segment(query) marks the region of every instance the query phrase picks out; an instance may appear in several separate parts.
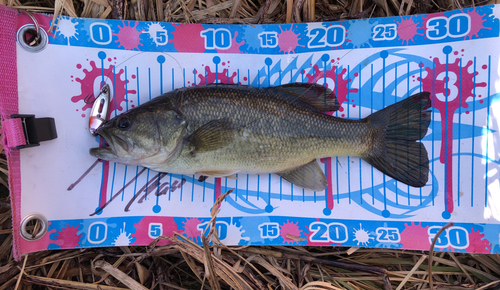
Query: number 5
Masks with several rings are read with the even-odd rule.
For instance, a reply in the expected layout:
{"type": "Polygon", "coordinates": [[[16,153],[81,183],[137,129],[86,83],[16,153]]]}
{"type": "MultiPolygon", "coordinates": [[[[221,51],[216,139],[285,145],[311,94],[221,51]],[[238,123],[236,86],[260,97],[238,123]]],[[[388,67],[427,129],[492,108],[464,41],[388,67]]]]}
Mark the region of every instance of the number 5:
{"type": "Polygon", "coordinates": [[[168,41],[168,40],[167,36],[166,31],[160,30],[158,31],[156,31],[156,36],[155,43],[159,45],[163,45],[167,43],[168,41]]]}
{"type": "Polygon", "coordinates": [[[162,235],[162,224],[160,223],[150,223],[149,226],[148,236],[153,239],[155,239],[160,236],[162,235]]]}

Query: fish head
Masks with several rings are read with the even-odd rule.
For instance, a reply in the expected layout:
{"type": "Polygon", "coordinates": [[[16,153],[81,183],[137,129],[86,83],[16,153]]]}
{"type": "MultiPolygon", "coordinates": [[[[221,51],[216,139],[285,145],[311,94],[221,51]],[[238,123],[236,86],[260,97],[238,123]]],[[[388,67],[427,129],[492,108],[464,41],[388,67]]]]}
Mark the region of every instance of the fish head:
{"type": "Polygon", "coordinates": [[[174,133],[181,126],[183,122],[174,111],[154,109],[146,110],[138,108],[115,117],[97,129],[96,133],[105,140],[106,146],[104,147],[90,148],[89,154],[100,159],[128,165],[133,165],[150,166],[149,161],[155,161],[159,162],[163,161],[172,154],[165,145],[163,140],[174,133]]]}

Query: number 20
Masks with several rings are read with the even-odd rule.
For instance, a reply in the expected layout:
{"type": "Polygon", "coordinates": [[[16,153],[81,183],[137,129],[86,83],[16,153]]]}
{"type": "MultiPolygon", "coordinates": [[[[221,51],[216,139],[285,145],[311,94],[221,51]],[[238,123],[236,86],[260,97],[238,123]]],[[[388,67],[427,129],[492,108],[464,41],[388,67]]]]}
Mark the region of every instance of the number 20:
{"type": "Polygon", "coordinates": [[[327,46],[334,47],[342,45],[345,40],[345,27],[337,25],[334,25],[327,28],[319,27],[321,28],[315,28],[311,29],[308,33],[309,40],[308,45],[309,48],[322,48],[327,46]]]}

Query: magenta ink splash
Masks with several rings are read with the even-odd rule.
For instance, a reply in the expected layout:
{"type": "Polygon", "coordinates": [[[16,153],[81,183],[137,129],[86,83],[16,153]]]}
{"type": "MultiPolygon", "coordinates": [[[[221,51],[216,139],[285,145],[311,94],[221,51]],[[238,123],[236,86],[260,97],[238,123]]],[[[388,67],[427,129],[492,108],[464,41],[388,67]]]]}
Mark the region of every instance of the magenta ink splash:
{"type": "MultiPolygon", "coordinates": [[[[74,96],[70,99],[73,103],[77,103],[83,101],[82,111],[84,111],[91,108],[95,99],[95,96],[97,88],[94,87],[97,82],[101,81],[104,73],[104,78],[105,82],[110,83],[112,91],[111,96],[110,108],[115,109],[115,96],[116,98],[116,108],[119,112],[123,110],[122,103],[126,101],[126,95],[136,94],[136,90],[126,90],[126,83],[129,83],[129,80],[125,81],[124,69],[121,69],[117,72],[113,75],[113,67],[111,62],[116,61],[116,58],[113,59],[109,58],[105,61],[109,62],[109,67],[103,69],[98,67],[94,61],[90,61],[91,70],[85,69],[82,70],[85,75],[83,78],[76,78],[75,77],[76,82],[80,83],[81,93],[80,95],[74,96]]],[[[76,64],[77,69],[82,69],[82,64],[76,64]]],[[[81,116],[85,118],[85,115],[81,116]]]]}
{"type": "MultiPolygon", "coordinates": [[[[474,77],[480,73],[476,72],[468,73],[474,61],[468,61],[466,65],[460,66],[460,58],[456,58],[454,62],[442,63],[439,58],[433,58],[434,68],[425,67],[426,76],[421,79],[417,78],[422,84],[422,91],[434,92],[433,103],[433,107],[439,110],[441,121],[441,135],[440,162],[445,165],[446,174],[445,178],[446,186],[446,211],[452,213],[454,209],[453,195],[453,118],[456,112],[459,107],[468,108],[467,99],[480,97],[473,95],[474,88],[481,87],[487,87],[485,82],[475,83],[474,77]]],[[[447,55],[451,56],[451,46],[446,46],[443,50],[447,55]]]]}
{"type": "Polygon", "coordinates": [[[200,34],[205,28],[200,24],[188,24],[190,25],[182,24],[173,24],[175,29],[172,32],[174,38],[168,41],[173,44],[175,48],[178,52],[194,52],[201,53],[205,51],[204,41],[200,34]]]}
{"type": "Polygon", "coordinates": [[[410,16],[409,18],[403,17],[401,17],[401,21],[400,22],[396,22],[397,26],[397,29],[398,39],[402,41],[403,44],[409,45],[409,41],[410,41],[414,42],[413,38],[417,35],[424,35],[420,33],[418,33],[418,29],[420,29],[417,23],[415,23],[419,20],[414,16],[410,16]]]}
{"type": "Polygon", "coordinates": [[[428,231],[429,226],[423,227],[421,223],[412,222],[409,224],[405,223],[405,229],[401,232],[401,236],[400,243],[402,244],[402,248],[406,249],[423,250],[429,250],[430,246],[428,231]]]}
{"type": "MultiPolygon", "coordinates": [[[[342,68],[341,72],[337,74],[337,69],[340,67],[334,66],[330,70],[326,70],[326,78],[331,80],[335,83],[335,88],[331,88],[335,94],[337,98],[339,105],[339,111],[342,112],[344,111],[343,103],[347,101],[348,103],[347,95],[351,93],[357,93],[359,89],[353,89],[349,88],[349,83],[353,81],[346,75],[347,71],[347,68],[342,68]]],[[[316,83],[325,79],[325,70],[320,70],[318,65],[313,65],[314,73],[307,73],[306,76],[308,83],[316,83]]],[[[328,112],[329,116],[333,114],[333,112],[328,112]]],[[[345,117],[345,114],[342,114],[342,117],[345,117]]],[[[326,85],[328,88],[328,83],[326,85]]]]}
{"type": "Polygon", "coordinates": [[[143,46],[140,42],[140,36],[144,31],[138,31],[136,27],[137,27],[139,23],[137,20],[134,25],[135,26],[131,26],[131,21],[122,21],[123,26],[118,25],[119,30],[118,33],[112,35],[117,37],[117,41],[116,39],[114,43],[118,43],[118,47],[122,47],[126,50],[139,50],[139,46],[143,46]]]}
{"type": "Polygon", "coordinates": [[[487,27],[486,27],[482,24],[487,20],[483,17],[485,17],[485,15],[480,15],[478,12],[478,7],[475,7],[474,10],[467,13],[469,16],[471,21],[469,33],[464,37],[464,40],[468,39],[472,39],[472,37],[479,37],[479,34],[478,36],[480,30],[485,29],[491,30],[493,28],[487,27]]]}
{"type": "Polygon", "coordinates": [[[183,227],[184,229],[179,232],[180,234],[185,236],[197,242],[201,241],[201,233],[198,227],[202,222],[203,221],[197,218],[185,218],[187,219],[181,223],[183,223],[183,227]]]}
{"type": "MultiPolygon", "coordinates": [[[[51,244],[56,245],[62,249],[68,249],[75,248],[80,246],[80,240],[83,234],[78,235],[79,225],[75,226],[71,226],[67,223],[66,226],[62,227],[60,231],[53,229],[45,233],[39,240],[33,241],[28,241],[22,238],[20,240],[19,238],[20,246],[23,252],[31,252],[36,251],[45,250],[49,248],[51,244]]],[[[50,229],[51,222],[49,222],[48,226],[50,229]]]]}
{"type": "Polygon", "coordinates": [[[303,45],[299,45],[299,37],[293,30],[293,23],[287,31],[282,28],[286,25],[280,25],[280,29],[281,31],[278,35],[278,44],[280,51],[286,54],[293,53],[295,53],[295,49],[300,46],[303,47],[303,45]]]}
{"type": "Polygon", "coordinates": [[[217,49],[215,50],[219,53],[241,53],[240,48],[241,46],[245,44],[245,41],[237,42],[236,39],[238,35],[238,31],[235,31],[234,36],[231,41],[231,45],[229,49],[221,50],[223,49],[217,49]]]}
{"type": "MultiPolygon", "coordinates": [[[[136,231],[132,236],[136,238],[135,242],[131,245],[148,245],[156,239],[148,234],[152,230],[150,225],[154,225],[158,228],[161,227],[161,236],[173,237],[174,233],[180,231],[173,217],[152,216],[148,216],[142,218],[139,222],[134,224],[136,231]]],[[[160,239],[156,245],[159,246],[166,245],[172,243],[172,242],[166,239],[160,239]]]]}
{"type": "Polygon", "coordinates": [[[299,229],[298,222],[294,223],[287,220],[287,222],[281,225],[280,228],[280,235],[283,239],[284,243],[290,244],[297,243],[298,245],[298,241],[304,239],[300,237],[302,233],[303,232],[299,229]]]}
{"type": "MultiPolygon", "coordinates": [[[[326,70],[326,78],[332,80],[336,87],[331,88],[334,92],[337,98],[339,105],[339,113],[344,111],[343,103],[348,101],[347,96],[350,93],[357,93],[359,89],[353,89],[349,88],[349,84],[352,80],[346,74],[348,69],[343,68],[340,73],[337,73],[338,66],[332,66],[331,70],[326,70]]],[[[325,79],[325,70],[320,70],[318,65],[313,65],[314,73],[308,73],[306,77],[309,83],[316,83],[325,79]]],[[[329,182],[326,189],[327,207],[330,210],[332,210],[334,206],[333,197],[333,187],[332,182],[329,182]]],[[[331,158],[322,158],[321,160],[322,164],[326,162],[327,171],[326,169],[327,180],[332,180],[333,177],[331,167],[332,169],[331,158]]],[[[326,113],[329,115],[333,115],[333,111],[326,113]]],[[[331,63],[336,62],[332,58],[331,63]]],[[[341,114],[341,117],[345,117],[345,114],[341,114]]],[[[328,87],[328,81],[325,85],[328,87]]]]}
{"type": "MultiPolygon", "coordinates": [[[[223,68],[223,70],[219,72],[212,71],[211,67],[209,66],[205,66],[205,72],[201,73],[198,74],[199,80],[198,84],[202,85],[207,84],[217,83],[232,84],[237,84],[237,80],[235,80],[237,76],[237,72],[233,71],[228,78],[228,69],[230,68],[223,68]]],[[[222,62],[222,67],[226,66],[226,62],[222,62]]]]}

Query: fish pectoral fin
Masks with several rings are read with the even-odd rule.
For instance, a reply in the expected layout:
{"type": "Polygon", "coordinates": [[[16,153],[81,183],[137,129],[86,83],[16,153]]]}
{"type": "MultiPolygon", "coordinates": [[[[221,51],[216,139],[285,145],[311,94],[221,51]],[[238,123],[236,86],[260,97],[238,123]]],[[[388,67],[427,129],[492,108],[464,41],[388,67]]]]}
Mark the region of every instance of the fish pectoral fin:
{"type": "Polygon", "coordinates": [[[325,175],[318,164],[316,160],[311,161],[311,162],[290,171],[278,173],[277,174],[286,180],[296,185],[309,189],[316,191],[321,191],[325,189],[328,183],[325,175]]]}
{"type": "Polygon", "coordinates": [[[273,89],[285,92],[290,94],[290,101],[295,104],[307,109],[317,112],[332,111],[336,111],[339,109],[340,105],[334,93],[329,89],[321,85],[316,84],[302,83],[292,83],[270,88],[273,89]]]}
{"type": "Polygon", "coordinates": [[[224,119],[213,120],[205,124],[200,127],[192,134],[186,138],[186,142],[190,143],[194,148],[191,152],[192,156],[198,153],[216,150],[224,147],[231,143],[234,138],[234,126],[228,118],[222,118],[224,119]]]}
{"type": "Polygon", "coordinates": [[[208,170],[210,171],[205,171],[197,172],[195,173],[206,177],[226,177],[231,178],[236,177],[236,173],[240,172],[239,171],[229,170],[208,170]]]}

